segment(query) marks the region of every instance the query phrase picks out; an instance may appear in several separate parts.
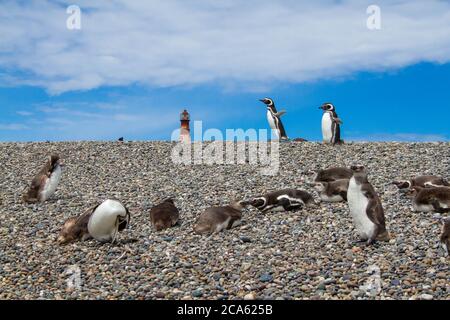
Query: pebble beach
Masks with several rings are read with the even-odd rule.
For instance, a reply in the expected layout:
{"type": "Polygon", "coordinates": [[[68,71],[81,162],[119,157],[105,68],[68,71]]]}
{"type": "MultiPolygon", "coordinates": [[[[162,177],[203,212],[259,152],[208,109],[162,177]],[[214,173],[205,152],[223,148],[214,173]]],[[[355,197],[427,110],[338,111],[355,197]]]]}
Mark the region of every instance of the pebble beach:
{"type": "Polygon", "coordinates": [[[263,176],[258,165],[181,165],[172,163],[171,152],[175,144],[168,142],[63,142],[59,143],[0,143],[0,299],[136,299],[140,300],[167,299],[247,299],[301,299],[351,299],[450,300],[450,263],[439,242],[441,227],[434,213],[413,213],[411,200],[390,184],[393,180],[410,178],[417,175],[434,174],[450,178],[450,143],[351,143],[335,147],[309,142],[289,142],[280,144],[280,167],[277,176],[263,176]],[[251,207],[244,211],[242,224],[236,228],[210,237],[195,235],[192,230],[196,218],[206,207],[229,204],[232,200],[247,198],[283,188],[299,188],[310,192],[319,201],[317,193],[308,185],[302,182],[303,172],[337,166],[349,166],[357,162],[368,167],[370,181],[380,195],[385,210],[387,230],[393,235],[391,241],[370,246],[355,243],[358,239],[346,203],[321,203],[315,208],[307,208],[294,212],[275,212],[261,213],[251,207]],[[121,233],[116,244],[102,244],[93,240],[60,246],[55,241],[65,219],[75,216],[109,198],[117,199],[127,206],[131,214],[130,228],[121,233]],[[64,164],[63,175],[58,190],[48,202],[40,204],[23,204],[21,194],[51,153],[59,153],[64,164]],[[150,224],[149,208],[172,196],[182,216],[179,226],[157,233],[150,224]],[[70,271],[79,270],[80,282],[76,287],[69,285],[70,271]]]}

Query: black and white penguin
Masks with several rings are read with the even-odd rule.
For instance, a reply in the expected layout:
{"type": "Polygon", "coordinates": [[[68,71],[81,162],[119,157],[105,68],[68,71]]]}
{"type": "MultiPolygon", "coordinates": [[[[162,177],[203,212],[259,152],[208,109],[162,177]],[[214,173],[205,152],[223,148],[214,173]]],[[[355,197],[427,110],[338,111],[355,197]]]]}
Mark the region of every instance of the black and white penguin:
{"type": "Polygon", "coordinates": [[[322,119],[322,126],[323,142],[327,144],[342,144],[343,142],[341,139],[341,132],[340,125],[343,124],[342,120],[338,116],[335,109],[334,105],[330,103],[325,103],[318,109],[322,109],[324,112],[322,119]]]}
{"type": "Polygon", "coordinates": [[[26,193],[22,197],[25,203],[30,203],[45,202],[55,193],[61,179],[62,172],[61,167],[60,159],[59,155],[51,155],[46,163],[42,169],[38,173],[32,181],[31,185],[26,193]]]}
{"type": "Polygon", "coordinates": [[[150,214],[151,222],[155,229],[159,231],[170,228],[176,225],[178,222],[180,214],[178,209],[175,205],[173,199],[168,199],[155,206],[150,210],[150,214]]]}
{"type": "Polygon", "coordinates": [[[270,128],[275,131],[279,140],[289,140],[282,122],[281,117],[287,112],[284,110],[278,112],[276,108],[273,100],[269,98],[265,98],[260,100],[262,102],[267,105],[267,119],[269,123],[270,128]]]}
{"type": "Polygon", "coordinates": [[[351,168],[354,173],[353,177],[350,180],[347,197],[351,215],[357,231],[362,241],[367,241],[367,244],[371,244],[375,241],[389,241],[390,237],[386,229],[384,212],[380,198],[368,180],[367,172],[364,166],[356,166],[352,166],[351,168]]]}
{"type": "Polygon", "coordinates": [[[449,256],[450,254],[450,218],[443,218],[442,221],[443,226],[442,231],[442,233],[440,239],[442,246],[444,249],[447,256],[449,256]]]}
{"type": "Polygon", "coordinates": [[[331,182],[339,180],[345,180],[345,179],[349,180],[353,177],[353,172],[351,169],[343,167],[334,167],[330,168],[317,171],[308,171],[304,172],[308,179],[307,183],[313,186],[318,182],[331,182]]]}
{"type": "Polygon", "coordinates": [[[347,201],[347,195],[349,183],[349,179],[343,179],[330,182],[316,182],[314,187],[319,193],[320,198],[324,202],[338,202],[347,201]]]}
{"type": "Polygon", "coordinates": [[[450,183],[445,179],[443,177],[430,175],[427,175],[423,176],[419,176],[409,180],[404,180],[394,181],[393,184],[397,186],[400,190],[408,190],[415,186],[418,186],[423,188],[428,187],[438,187],[445,186],[449,187],[450,183]]]}
{"type": "Polygon", "coordinates": [[[305,206],[309,207],[316,205],[312,196],[307,192],[302,190],[288,189],[272,192],[265,195],[256,197],[246,203],[256,208],[262,212],[266,212],[271,210],[278,211],[292,211],[303,208],[305,206]]]}
{"type": "Polygon", "coordinates": [[[66,221],[57,239],[58,243],[63,244],[79,240],[84,241],[88,239],[93,238],[101,242],[114,242],[117,237],[118,233],[122,231],[128,227],[130,219],[130,214],[127,208],[118,201],[114,200],[106,200],[101,204],[93,208],[88,210],[78,218],[71,218],[66,221]]]}
{"type": "Polygon", "coordinates": [[[241,223],[242,214],[242,210],[248,205],[242,201],[236,201],[232,204],[227,206],[219,207],[211,207],[205,210],[199,217],[196,222],[194,226],[194,232],[198,235],[219,233],[224,230],[228,230],[233,228],[237,226],[241,223]]]}
{"type": "Polygon", "coordinates": [[[413,203],[414,211],[419,212],[434,212],[443,213],[450,212],[450,187],[429,187],[425,188],[418,186],[414,186],[408,191],[408,195],[414,196],[413,203]]]}

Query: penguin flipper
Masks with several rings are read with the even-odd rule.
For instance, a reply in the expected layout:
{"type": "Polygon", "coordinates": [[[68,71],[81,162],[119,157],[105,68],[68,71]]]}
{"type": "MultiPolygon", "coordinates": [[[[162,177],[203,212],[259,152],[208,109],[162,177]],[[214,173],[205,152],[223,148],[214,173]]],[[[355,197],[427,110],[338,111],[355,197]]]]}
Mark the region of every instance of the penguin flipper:
{"type": "Polygon", "coordinates": [[[287,113],[287,112],[286,110],[282,110],[280,111],[276,113],[275,112],[275,116],[280,118],[281,117],[287,113]]]}
{"type": "Polygon", "coordinates": [[[336,118],[333,120],[336,120],[334,121],[340,125],[344,124],[343,123],[343,122],[340,118],[336,118]]]}

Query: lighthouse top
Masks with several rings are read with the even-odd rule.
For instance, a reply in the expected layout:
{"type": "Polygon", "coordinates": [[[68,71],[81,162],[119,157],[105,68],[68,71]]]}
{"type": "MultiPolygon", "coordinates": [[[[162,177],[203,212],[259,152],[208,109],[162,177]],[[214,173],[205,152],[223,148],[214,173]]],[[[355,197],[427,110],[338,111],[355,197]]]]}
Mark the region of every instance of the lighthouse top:
{"type": "Polygon", "coordinates": [[[190,121],[190,116],[186,109],[181,113],[180,118],[180,120],[183,121],[190,121]]]}

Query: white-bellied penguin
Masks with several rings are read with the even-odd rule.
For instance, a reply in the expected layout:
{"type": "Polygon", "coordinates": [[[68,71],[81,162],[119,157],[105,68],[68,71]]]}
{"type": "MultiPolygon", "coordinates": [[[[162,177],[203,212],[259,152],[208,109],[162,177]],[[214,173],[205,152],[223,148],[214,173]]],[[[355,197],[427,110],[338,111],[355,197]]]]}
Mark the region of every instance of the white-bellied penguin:
{"type": "Polygon", "coordinates": [[[270,98],[259,99],[267,106],[267,119],[269,123],[270,128],[275,131],[276,134],[279,140],[289,140],[288,136],[287,135],[283,124],[281,120],[281,117],[287,112],[284,110],[278,112],[275,106],[274,101],[270,98]]]}
{"type": "Polygon", "coordinates": [[[330,103],[325,103],[318,109],[322,109],[324,112],[322,119],[322,128],[323,142],[327,144],[342,144],[343,142],[341,139],[341,132],[340,125],[343,124],[342,120],[338,116],[335,109],[334,105],[330,103]]]}
{"type": "Polygon", "coordinates": [[[59,155],[55,154],[50,156],[48,160],[44,166],[32,180],[31,185],[26,193],[22,197],[25,203],[30,203],[44,202],[47,200],[55,193],[61,179],[61,175],[62,173],[60,159],[59,155]]]}

